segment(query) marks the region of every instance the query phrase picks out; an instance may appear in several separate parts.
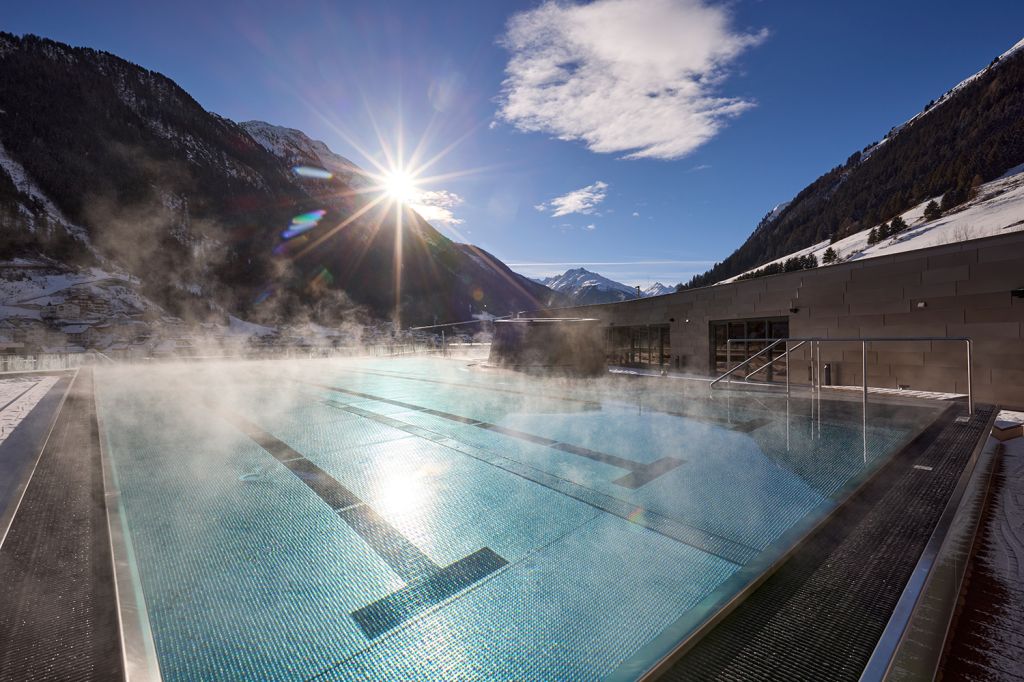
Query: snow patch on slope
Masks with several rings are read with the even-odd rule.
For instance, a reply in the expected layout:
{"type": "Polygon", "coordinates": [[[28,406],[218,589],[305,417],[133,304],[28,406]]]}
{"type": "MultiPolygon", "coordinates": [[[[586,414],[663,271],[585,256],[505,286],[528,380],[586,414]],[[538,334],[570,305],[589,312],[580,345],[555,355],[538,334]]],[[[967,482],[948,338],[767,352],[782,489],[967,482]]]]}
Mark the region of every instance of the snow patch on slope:
{"type": "MultiPolygon", "coordinates": [[[[873,246],[867,243],[870,229],[863,230],[831,244],[827,240],[758,266],[751,271],[759,269],[771,263],[781,263],[794,256],[815,255],[819,263],[823,263],[824,253],[831,246],[838,255],[837,263],[875,257],[1024,230],[1024,163],[1010,170],[998,179],[979,186],[976,197],[933,221],[924,220],[924,210],[931,199],[922,202],[901,215],[910,228],[873,246]]],[[[738,276],[719,282],[724,283],[735,281],[738,276]]],[[[935,197],[936,204],[942,197],[935,197]]]]}
{"type": "MultiPolygon", "coordinates": [[[[35,183],[21,164],[8,154],[4,146],[0,142],[0,167],[8,176],[19,191],[35,200],[49,216],[50,220],[63,226],[70,234],[83,241],[88,241],[87,234],[83,228],[73,224],[35,183]]],[[[23,205],[19,204],[19,208],[26,216],[29,230],[34,232],[36,228],[35,217],[31,211],[23,205]]]]}
{"type": "Polygon", "coordinates": [[[346,158],[332,151],[324,142],[312,139],[300,130],[275,125],[262,121],[254,120],[243,122],[239,124],[258,144],[275,156],[283,160],[290,165],[313,165],[324,169],[350,182],[363,180],[365,174],[358,166],[346,158]]]}

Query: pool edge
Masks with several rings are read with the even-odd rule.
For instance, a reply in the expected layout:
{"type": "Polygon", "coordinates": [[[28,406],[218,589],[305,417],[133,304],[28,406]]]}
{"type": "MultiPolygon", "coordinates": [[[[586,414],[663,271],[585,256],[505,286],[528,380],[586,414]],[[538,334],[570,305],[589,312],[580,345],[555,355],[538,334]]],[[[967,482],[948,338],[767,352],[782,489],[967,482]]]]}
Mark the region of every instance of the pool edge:
{"type": "Polygon", "coordinates": [[[120,506],[120,491],[105,442],[105,430],[96,394],[97,385],[94,379],[92,396],[97,424],[97,438],[100,455],[105,512],[110,542],[110,551],[114,574],[114,587],[124,675],[127,682],[163,682],[160,670],[144,597],[133,568],[134,560],[130,537],[120,506]]]}
{"type": "MultiPolygon", "coordinates": [[[[992,467],[996,459],[994,455],[983,463],[983,456],[990,440],[993,425],[999,414],[998,405],[992,412],[943,510],[876,646],[860,677],[861,682],[887,679],[892,673],[921,607],[928,594],[944,554],[949,551],[947,540],[954,537],[954,523],[970,499],[971,480],[977,480],[975,495],[984,500],[990,493],[992,467]]],[[[982,515],[979,511],[970,528],[970,537],[964,540],[973,547],[982,515]]],[[[947,634],[953,614],[942,625],[947,634]]],[[[942,652],[941,647],[934,662],[937,669],[942,652]]]]}

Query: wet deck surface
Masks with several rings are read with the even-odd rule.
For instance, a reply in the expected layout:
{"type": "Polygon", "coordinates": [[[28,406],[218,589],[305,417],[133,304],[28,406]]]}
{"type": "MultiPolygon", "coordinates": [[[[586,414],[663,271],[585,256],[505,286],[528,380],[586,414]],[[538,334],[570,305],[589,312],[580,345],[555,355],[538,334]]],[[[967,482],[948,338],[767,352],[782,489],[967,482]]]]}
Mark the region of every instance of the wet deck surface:
{"type": "Polygon", "coordinates": [[[940,680],[1024,681],[1024,438],[1018,437],[1001,445],[1002,452],[994,473],[990,502],[980,533],[978,548],[968,575],[963,609],[955,621],[949,650],[940,671],[940,680]]]}

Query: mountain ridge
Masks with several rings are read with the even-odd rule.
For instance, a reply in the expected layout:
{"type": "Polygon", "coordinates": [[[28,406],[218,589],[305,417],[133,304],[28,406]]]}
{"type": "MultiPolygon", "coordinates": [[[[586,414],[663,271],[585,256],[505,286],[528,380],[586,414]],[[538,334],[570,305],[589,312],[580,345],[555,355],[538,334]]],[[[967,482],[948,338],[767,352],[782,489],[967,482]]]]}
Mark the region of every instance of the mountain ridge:
{"type": "Polygon", "coordinates": [[[468,311],[487,309],[498,315],[545,306],[553,292],[510,271],[494,257],[474,258],[409,209],[398,223],[395,211],[370,205],[364,174],[356,165],[300,131],[255,121],[239,124],[206,110],[171,79],[103,51],[68,45],[36,36],[0,33],[0,246],[10,256],[43,256],[72,268],[98,266],[137,276],[144,296],[180,317],[199,321],[228,312],[258,321],[311,316],[324,323],[363,314],[407,324],[463,319],[468,311]],[[291,169],[302,161],[329,167],[331,178],[301,177],[291,169]],[[399,223],[403,248],[396,259],[399,223]]]}
{"type": "Polygon", "coordinates": [[[627,285],[581,267],[568,269],[562,274],[534,280],[560,294],[573,305],[581,305],[616,302],[662,295],[675,292],[676,286],[667,286],[659,282],[655,283],[638,293],[638,288],[627,285]]]}
{"type": "Polygon", "coordinates": [[[871,143],[819,177],[793,197],[768,213],[739,247],[705,273],[693,277],[684,287],[698,287],[717,283],[828,239],[845,239],[904,212],[931,197],[942,197],[944,211],[965,203],[981,184],[995,179],[1008,169],[1024,161],[1024,40],[1020,41],[975,73],[952,87],[909,120],[892,128],[881,141],[871,143]]]}

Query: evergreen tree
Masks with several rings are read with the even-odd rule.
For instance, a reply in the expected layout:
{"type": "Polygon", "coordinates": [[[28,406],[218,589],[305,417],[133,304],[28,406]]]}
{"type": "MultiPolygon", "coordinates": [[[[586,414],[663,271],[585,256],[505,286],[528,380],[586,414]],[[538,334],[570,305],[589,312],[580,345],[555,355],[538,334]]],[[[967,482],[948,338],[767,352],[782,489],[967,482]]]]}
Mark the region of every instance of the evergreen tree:
{"type": "Polygon", "coordinates": [[[942,213],[937,202],[933,200],[929,202],[924,211],[924,216],[927,221],[933,221],[938,219],[942,213]]]}
{"type": "Polygon", "coordinates": [[[890,234],[893,235],[901,232],[905,230],[909,227],[905,221],[901,216],[896,216],[892,221],[890,227],[890,234]]]}
{"type": "Polygon", "coordinates": [[[822,259],[824,264],[829,264],[834,263],[837,259],[837,254],[835,250],[830,246],[825,252],[822,259]]]}
{"type": "Polygon", "coordinates": [[[884,222],[878,227],[878,240],[879,242],[883,241],[891,236],[892,232],[888,223],[884,222]]]}
{"type": "Polygon", "coordinates": [[[872,228],[869,233],[867,243],[868,241],[868,245],[874,245],[878,243],[879,239],[878,232],[876,228],[872,228]]]}

